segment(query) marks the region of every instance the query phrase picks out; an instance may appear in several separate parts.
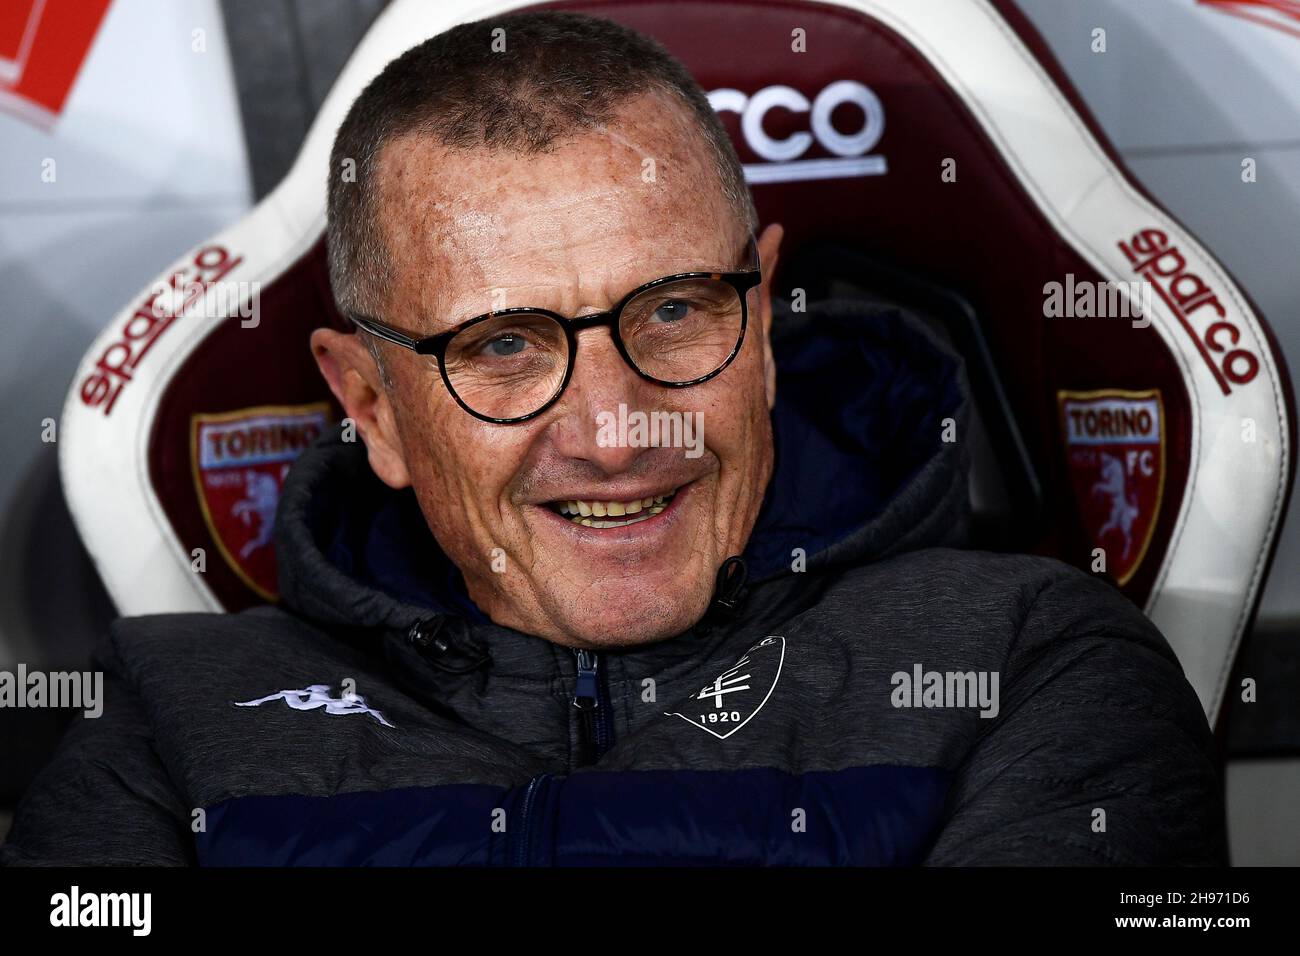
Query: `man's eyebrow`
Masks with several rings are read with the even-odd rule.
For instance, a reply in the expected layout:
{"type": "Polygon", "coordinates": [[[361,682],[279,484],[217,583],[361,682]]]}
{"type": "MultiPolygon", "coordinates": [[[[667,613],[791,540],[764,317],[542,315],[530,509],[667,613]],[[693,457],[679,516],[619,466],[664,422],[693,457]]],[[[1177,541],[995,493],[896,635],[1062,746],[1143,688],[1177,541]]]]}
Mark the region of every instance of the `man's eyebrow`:
{"type": "MultiPolygon", "coordinates": [[[[569,283],[559,281],[550,283],[540,282],[528,285],[529,295],[507,294],[499,304],[493,301],[495,290],[488,290],[486,294],[476,293],[473,299],[478,305],[462,304],[465,298],[455,300],[444,310],[420,309],[416,316],[422,326],[430,331],[420,333],[427,337],[436,336],[492,312],[510,308],[532,308],[555,312],[560,310],[549,308],[542,292],[557,292],[561,297],[569,283]]],[[[660,262],[653,268],[637,270],[644,277],[632,280],[606,280],[606,287],[613,293],[609,308],[633,290],[667,276],[691,273],[725,273],[747,268],[757,268],[758,262],[750,262],[750,250],[754,240],[752,235],[747,235],[740,243],[727,264],[709,264],[696,257],[682,256],[660,262]]],[[[496,287],[505,290],[509,287],[496,287]]]]}

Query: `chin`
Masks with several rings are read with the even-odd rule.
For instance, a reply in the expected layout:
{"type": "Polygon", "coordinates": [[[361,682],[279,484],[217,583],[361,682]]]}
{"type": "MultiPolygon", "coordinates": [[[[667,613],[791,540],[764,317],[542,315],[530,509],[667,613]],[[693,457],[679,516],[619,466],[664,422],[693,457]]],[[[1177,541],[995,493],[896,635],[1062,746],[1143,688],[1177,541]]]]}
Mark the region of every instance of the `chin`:
{"type": "Polygon", "coordinates": [[[651,643],[673,637],[687,630],[702,617],[708,602],[708,588],[691,588],[683,593],[679,583],[678,594],[666,597],[662,592],[653,592],[619,601],[617,605],[578,614],[555,613],[551,617],[552,624],[558,631],[557,640],[565,643],[598,648],[619,648],[651,643]]]}

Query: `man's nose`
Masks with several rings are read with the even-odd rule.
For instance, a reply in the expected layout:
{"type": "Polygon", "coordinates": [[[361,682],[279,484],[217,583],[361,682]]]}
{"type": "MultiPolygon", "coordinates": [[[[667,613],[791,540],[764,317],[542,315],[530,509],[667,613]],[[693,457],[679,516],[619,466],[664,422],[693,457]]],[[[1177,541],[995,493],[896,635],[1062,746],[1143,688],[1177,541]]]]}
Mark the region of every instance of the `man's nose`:
{"type": "Polygon", "coordinates": [[[553,426],[553,440],[558,451],[568,457],[590,461],[608,476],[626,472],[645,448],[628,446],[616,428],[608,425],[627,418],[620,414],[620,404],[629,412],[639,408],[648,411],[649,390],[655,386],[640,377],[624,360],[615,345],[609,329],[598,327],[584,330],[576,335],[577,349],[572,376],[559,404],[560,413],[553,426]]]}

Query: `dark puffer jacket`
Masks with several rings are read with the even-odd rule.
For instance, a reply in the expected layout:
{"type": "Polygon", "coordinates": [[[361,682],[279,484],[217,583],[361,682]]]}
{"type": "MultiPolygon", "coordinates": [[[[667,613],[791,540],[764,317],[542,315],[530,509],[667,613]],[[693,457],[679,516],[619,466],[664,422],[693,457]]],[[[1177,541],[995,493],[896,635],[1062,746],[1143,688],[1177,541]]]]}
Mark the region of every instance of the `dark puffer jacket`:
{"type": "Polygon", "coordinates": [[[779,369],[776,472],[742,566],[732,561],[706,618],[677,638],[627,651],[582,654],[488,622],[467,597],[459,574],[438,551],[409,492],[393,494],[370,474],[362,447],[330,438],[302,456],[290,474],[276,524],[282,603],[234,615],[178,614],[119,620],[99,655],[107,676],[103,717],[79,720],[25,798],[0,858],[5,863],[400,864],[1220,864],[1225,852],[1220,791],[1207,721],[1164,638],[1112,587],[1053,560],[960,550],[967,498],[963,442],[942,442],[944,418],[964,432],[966,396],[959,362],[896,314],[831,304],[779,320],[774,336],[779,369]]]}

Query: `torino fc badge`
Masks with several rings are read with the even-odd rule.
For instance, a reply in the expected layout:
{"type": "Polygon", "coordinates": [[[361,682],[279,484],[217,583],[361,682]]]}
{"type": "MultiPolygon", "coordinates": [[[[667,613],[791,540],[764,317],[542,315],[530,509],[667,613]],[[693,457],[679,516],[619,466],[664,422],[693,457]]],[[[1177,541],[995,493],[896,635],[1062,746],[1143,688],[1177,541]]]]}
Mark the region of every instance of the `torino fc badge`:
{"type": "Polygon", "coordinates": [[[195,414],[191,421],[191,461],[196,490],[205,521],[220,552],[241,580],[262,598],[271,602],[277,599],[276,567],[272,539],[275,512],[290,464],[325,430],[329,410],[326,402],[299,406],[263,406],[216,414],[195,414]]]}
{"type": "Polygon", "coordinates": [[[1096,547],[1104,549],[1107,569],[1121,586],[1127,583],[1138,569],[1147,551],[1159,512],[1163,491],[1165,464],[1165,425],[1160,390],[1128,391],[1110,389],[1084,392],[1058,392],[1068,465],[1081,518],[1096,547]]]}

